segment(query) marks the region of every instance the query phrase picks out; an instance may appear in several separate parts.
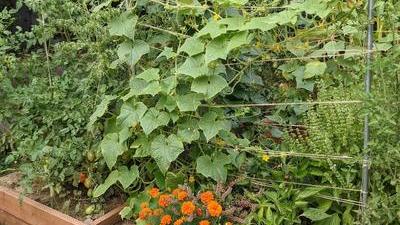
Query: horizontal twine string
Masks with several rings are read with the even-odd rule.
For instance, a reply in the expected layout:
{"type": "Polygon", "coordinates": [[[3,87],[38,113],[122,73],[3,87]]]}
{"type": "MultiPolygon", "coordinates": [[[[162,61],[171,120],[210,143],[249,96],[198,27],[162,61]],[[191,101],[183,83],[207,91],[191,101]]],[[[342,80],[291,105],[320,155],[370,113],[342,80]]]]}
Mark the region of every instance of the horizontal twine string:
{"type": "Polygon", "coordinates": [[[203,104],[199,105],[202,107],[217,108],[231,108],[252,107],[259,107],[280,106],[284,106],[305,105],[325,105],[346,104],[356,104],[363,103],[363,101],[359,100],[344,100],[342,101],[320,101],[300,102],[290,102],[270,103],[258,103],[250,104],[221,104],[217,105],[203,104]]]}
{"type": "Polygon", "coordinates": [[[326,189],[340,190],[344,191],[355,192],[361,192],[361,190],[359,189],[346,188],[340,187],[323,185],[319,185],[307,183],[295,182],[278,180],[266,179],[251,177],[241,175],[243,176],[235,176],[238,178],[245,178],[251,180],[252,183],[255,184],[260,185],[260,186],[264,184],[271,184],[272,182],[286,184],[291,185],[295,185],[308,187],[312,187],[326,189]]]}
{"type": "Polygon", "coordinates": [[[251,153],[264,154],[268,155],[270,157],[297,157],[314,159],[335,160],[341,160],[345,161],[348,160],[352,160],[355,162],[361,163],[364,160],[362,156],[358,156],[338,155],[321,154],[307,153],[298,152],[278,151],[274,151],[264,150],[250,147],[240,148],[236,147],[233,147],[229,148],[224,148],[227,149],[239,151],[251,153]]]}
{"type": "MultiPolygon", "coordinates": [[[[262,60],[256,60],[252,61],[252,60],[241,62],[227,63],[224,65],[229,65],[250,64],[262,64],[268,62],[277,62],[288,61],[301,60],[320,59],[331,58],[345,56],[349,57],[354,56],[361,56],[367,54],[369,53],[367,52],[385,52],[381,50],[372,50],[368,51],[366,50],[358,52],[360,53],[355,53],[355,51],[353,50],[346,50],[349,52],[354,52],[352,53],[344,53],[327,55],[315,56],[294,57],[280,58],[274,58],[262,60]]],[[[345,51],[339,51],[342,52],[347,52],[345,51]]]]}
{"type": "Polygon", "coordinates": [[[343,203],[351,205],[360,206],[364,206],[362,202],[349,199],[340,198],[332,196],[324,195],[320,194],[316,194],[315,197],[324,198],[322,199],[331,200],[337,202],[343,203]]]}
{"type": "Polygon", "coordinates": [[[274,157],[280,157],[291,156],[307,158],[319,159],[323,159],[342,160],[360,160],[361,162],[362,158],[361,157],[357,158],[345,155],[331,155],[317,154],[307,153],[287,152],[278,152],[268,151],[266,152],[269,156],[274,157]]]}
{"type": "MultiPolygon", "coordinates": [[[[334,201],[343,203],[351,205],[360,206],[362,206],[362,203],[354,200],[341,198],[335,197],[324,195],[323,195],[318,194],[314,196],[320,198],[321,198],[334,201]]],[[[252,183],[259,186],[274,188],[272,184],[266,184],[255,182],[252,183]]]]}

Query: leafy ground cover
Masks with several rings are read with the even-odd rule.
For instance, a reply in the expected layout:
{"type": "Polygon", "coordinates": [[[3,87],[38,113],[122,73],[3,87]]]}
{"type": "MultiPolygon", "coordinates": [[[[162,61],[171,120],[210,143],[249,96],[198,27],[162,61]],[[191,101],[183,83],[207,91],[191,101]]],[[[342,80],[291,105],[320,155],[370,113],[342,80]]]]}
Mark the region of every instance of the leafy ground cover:
{"type": "Polygon", "coordinates": [[[92,204],[99,203],[116,191],[128,193],[127,206],[121,213],[124,218],[140,224],[230,224],[358,224],[362,221],[371,224],[396,224],[399,219],[398,173],[400,152],[399,69],[395,62],[399,59],[398,11],[400,4],[395,1],[377,1],[375,5],[373,78],[372,95],[363,95],[363,81],[365,73],[365,38],[367,19],[365,1],[316,0],[294,1],[223,0],[204,1],[200,0],[170,1],[157,0],[119,1],[25,0],[20,1],[36,13],[38,20],[31,31],[13,30],[13,18],[18,11],[6,8],[0,13],[0,101],[1,169],[16,168],[24,175],[22,183],[29,193],[31,184],[39,180],[52,197],[65,194],[67,190],[84,188],[92,204]],[[198,193],[214,190],[215,198],[222,210],[245,208],[243,216],[213,218],[209,211],[201,220],[191,214],[182,219],[173,214],[181,207],[172,196],[176,188],[188,194],[192,207],[207,210],[199,205],[198,193]],[[168,210],[169,219],[162,213],[146,221],[149,216],[140,216],[140,210],[153,212],[162,197],[157,195],[149,207],[140,207],[146,201],[147,190],[156,187],[176,205],[168,210]],[[366,214],[360,216],[361,157],[366,153],[370,155],[370,191],[366,214]],[[366,113],[370,116],[371,139],[368,149],[363,150],[363,124],[366,113]],[[227,196],[217,194],[222,187],[228,187],[227,196]],[[243,196],[251,202],[242,201],[237,196],[243,196]]]}

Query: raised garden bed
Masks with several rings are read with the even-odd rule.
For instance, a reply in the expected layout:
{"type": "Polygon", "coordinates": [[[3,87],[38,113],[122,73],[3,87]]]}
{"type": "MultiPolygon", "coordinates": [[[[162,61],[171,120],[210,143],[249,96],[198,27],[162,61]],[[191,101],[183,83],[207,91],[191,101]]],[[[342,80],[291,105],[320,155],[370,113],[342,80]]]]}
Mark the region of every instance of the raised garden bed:
{"type": "Polygon", "coordinates": [[[93,220],[89,220],[83,221],[73,217],[51,208],[28,197],[22,196],[19,192],[8,187],[2,186],[0,182],[0,225],[114,225],[122,221],[121,220],[119,213],[123,206],[118,206],[101,216],[93,220]]]}

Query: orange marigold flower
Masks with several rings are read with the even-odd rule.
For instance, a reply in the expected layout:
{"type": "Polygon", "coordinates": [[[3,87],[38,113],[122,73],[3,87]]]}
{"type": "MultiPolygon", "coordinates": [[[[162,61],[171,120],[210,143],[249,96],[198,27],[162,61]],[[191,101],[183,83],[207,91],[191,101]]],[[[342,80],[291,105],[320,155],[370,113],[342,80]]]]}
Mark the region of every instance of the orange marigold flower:
{"type": "Polygon", "coordinates": [[[150,196],[154,198],[156,198],[157,197],[159,193],[159,189],[157,188],[151,188],[149,191],[150,196]]]}
{"type": "Polygon", "coordinates": [[[225,225],[234,225],[230,222],[226,222],[225,225]]]}
{"type": "Polygon", "coordinates": [[[164,213],[163,209],[159,208],[157,210],[156,208],[153,212],[153,215],[156,216],[160,216],[164,213]]]}
{"type": "Polygon", "coordinates": [[[203,204],[207,204],[212,201],[214,200],[214,196],[212,192],[210,191],[206,191],[208,192],[204,192],[200,194],[200,199],[203,204]]]}
{"type": "Polygon", "coordinates": [[[163,225],[167,225],[171,224],[172,220],[172,217],[169,215],[164,215],[161,219],[161,220],[160,224],[163,225]]]}
{"type": "Polygon", "coordinates": [[[143,202],[140,204],[140,208],[143,209],[144,208],[148,208],[148,206],[149,206],[147,202],[143,202]]]}
{"type": "Polygon", "coordinates": [[[197,216],[202,216],[202,209],[201,208],[197,208],[196,212],[197,216]]]}
{"type": "Polygon", "coordinates": [[[210,222],[207,220],[203,220],[199,222],[199,225],[210,225],[210,222]]]}
{"type": "Polygon", "coordinates": [[[207,209],[209,213],[212,217],[217,217],[221,215],[222,211],[222,207],[218,202],[214,201],[210,201],[207,206],[207,209]]]}
{"type": "Polygon", "coordinates": [[[161,196],[160,194],[159,200],[158,202],[161,207],[168,207],[168,206],[171,202],[172,201],[171,196],[170,196],[166,194],[162,194],[161,196]]]}
{"type": "Polygon", "coordinates": [[[145,220],[150,216],[152,215],[152,210],[149,208],[143,208],[139,213],[139,217],[140,219],[145,220]]]}
{"type": "Polygon", "coordinates": [[[187,201],[182,204],[181,211],[183,215],[189,215],[193,214],[193,211],[194,213],[196,207],[195,207],[194,203],[190,201],[187,201]]]}
{"type": "Polygon", "coordinates": [[[179,192],[178,193],[177,198],[179,201],[183,201],[184,200],[188,197],[188,193],[185,191],[181,191],[179,192]]]}
{"type": "Polygon", "coordinates": [[[183,191],[181,190],[183,189],[177,188],[173,190],[172,193],[173,196],[178,197],[179,192],[183,191]]]}
{"type": "Polygon", "coordinates": [[[185,219],[183,218],[179,218],[181,219],[176,220],[173,225],[182,225],[185,221],[185,219]]]}

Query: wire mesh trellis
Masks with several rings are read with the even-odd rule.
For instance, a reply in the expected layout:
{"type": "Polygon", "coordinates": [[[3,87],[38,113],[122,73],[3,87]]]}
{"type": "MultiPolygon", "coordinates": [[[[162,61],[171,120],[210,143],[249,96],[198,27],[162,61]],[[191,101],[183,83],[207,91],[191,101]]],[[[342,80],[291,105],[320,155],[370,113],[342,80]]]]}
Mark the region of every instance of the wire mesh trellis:
{"type": "MultiPolygon", "coordinates": [[[[366,153],[361,157],[342,155],[317,154],[297,152],[283,152],[265,151],[270,157],[300,157],[321,160],[354,160],[362,164],[361,185],[359,189],[329,186],[298,182],[266,179],[242,176],[240,178],[250,179],[253,184],[261,186],[270,186],[274,183],[280,183],[290,185],[294,185],[306,187],[314,187],[360,193],[360,197],[359,201],[320,194],[317,194],[316,197],[352,205],[360,207],[361,211],[361,222],[366,223],[365,214],[367,205],[368,189],[368,172],[370,163],[370,159],[366,153]]],[[[335,51],[331,54],[325,50],[321,52],[328,53],[324,55],[313,55],[298,57],[278,58],[274,58],[259,60],[232,62],[225,63],[224,66],[230,66],[248,64],[261,64],[269,62],[281,62],[297,60],[322,59],[345,56],[344,57],[366,56],[365,94],[370,94],[371,82],[371,59],[372,53],[381,51],[379,50],[373,50],[373,40],[372,36],[374,32],[373,25],[373,10],[374,4],[373,0],[367,0],[368,21],[367,44],[367,49],[361,50],[346,50],[339,53],[335,51]]],[[[246,104],[224,104],[212,105],[206,104],[200,105],[200,107],[219,108],[263,107],[286,106],[293,106],[306,105],[310,106],[319,105],[359,104],[364,102],[360,100],[337,100],[335,101],[293,102],[259,103],[255,104],[248,103],[246,104]]],[[[169,9],[173,9],[178,10],[184,8],[188,8],[210,10],[211,7],[204,5],[191,5],[181,4],[175,1],[151,0],[152,2],[163,5],[169,9]]],[[[286,6],[264,6],[260,7],[254,6],[244,6],[243,9],[256,11],[265,10],[277,10],[290,8],[290,4],[286,6]]],[[[367,114],[364,119],[363,148],[365,153],[368,147],[369,137],[369,120],[367,114]]],[[[145,24],[139,24],[139,25],[177,36],[188,38],[188,35],[174,32],[145,24]]],[[[249,151],[249,149],[239,149],[245,151],[249,151]]],[[[186,56],[178,54],[181,58],[186,56]]],[[[243,70],[238,72],[242,74],[243,70]]],[[[287,125],[290,126],[297,126],[295,125],[287,125]]]]}

